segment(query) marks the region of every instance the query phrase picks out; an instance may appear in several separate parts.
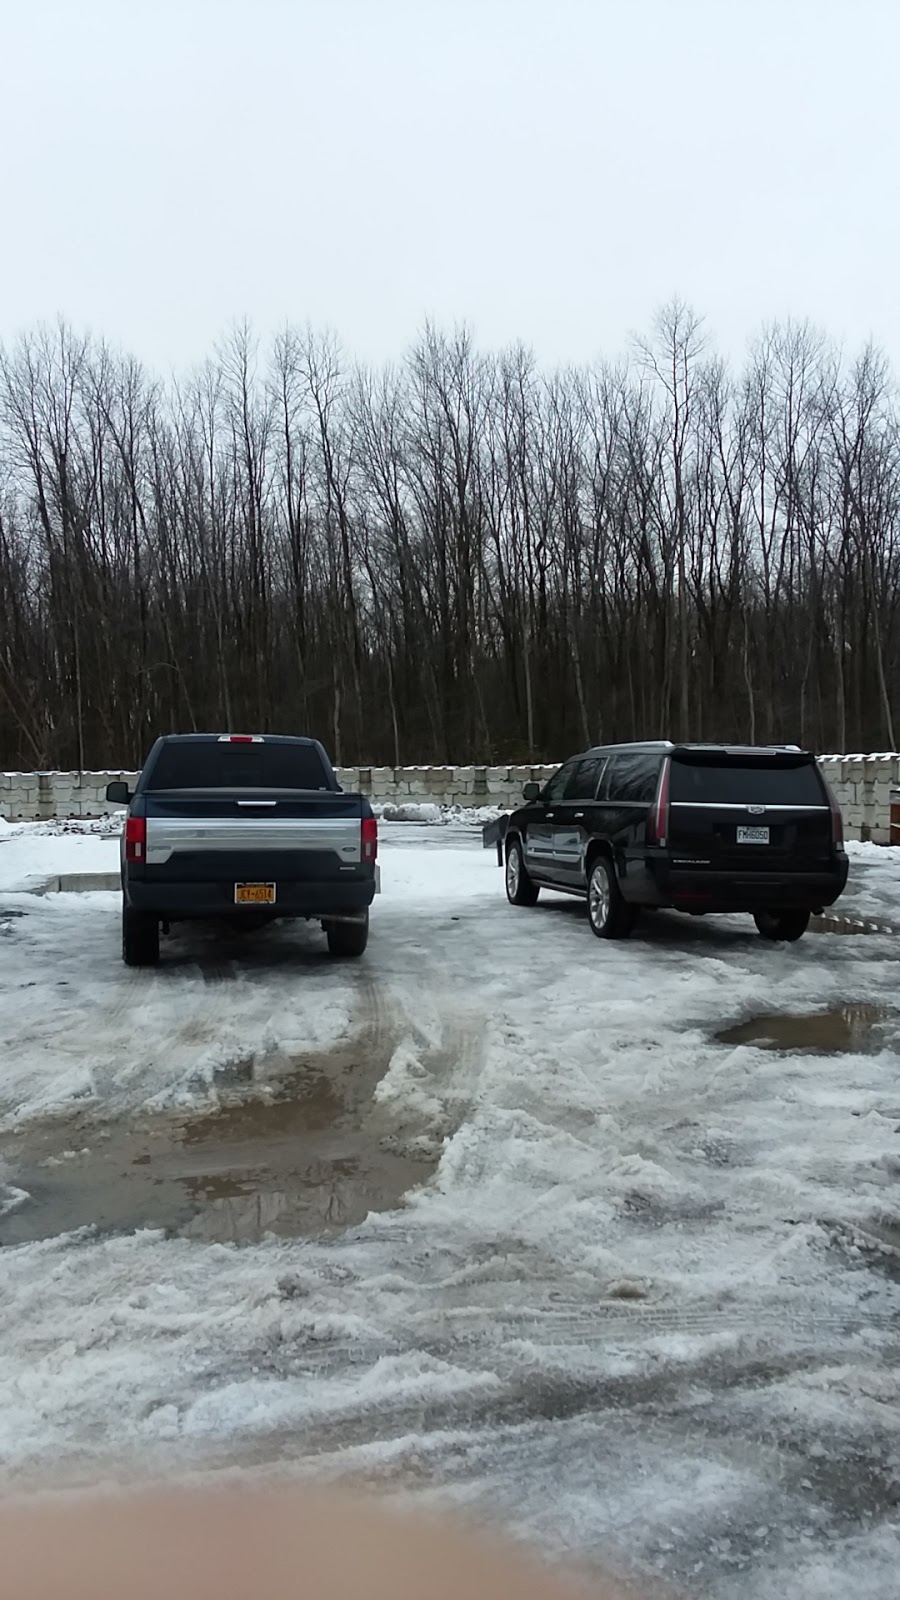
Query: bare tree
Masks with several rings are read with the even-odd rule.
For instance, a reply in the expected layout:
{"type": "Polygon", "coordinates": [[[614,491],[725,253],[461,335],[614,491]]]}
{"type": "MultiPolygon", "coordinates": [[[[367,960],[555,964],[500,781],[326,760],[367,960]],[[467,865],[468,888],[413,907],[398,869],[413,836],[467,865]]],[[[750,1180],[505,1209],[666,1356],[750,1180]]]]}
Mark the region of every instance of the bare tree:
{"type": "Polygon", "coordinates": [[[626,362],[544,374],[525,347],[485,355],[464,329],[448,335],[429,327],[399,366],[359,371],[331,338],[288,327],[261,353],[249,327],[236,327],[205,366],[178,384],[162,385],[126,356],[61,326],[34,331],[0,354],[0,759],[6,766],[138,762],[158,729],[246,726],[324,731],[337,758],[365,764],[464,760],[537,761],[601,739],[670,736],[798,740],[822,747],[894,745],[900,660],[900,440],[893,378],[876,350],[844,365],[823,335],[801,323],[767,329],[738,374],[708,355],[698,317],[674,301],[626,362]]]}

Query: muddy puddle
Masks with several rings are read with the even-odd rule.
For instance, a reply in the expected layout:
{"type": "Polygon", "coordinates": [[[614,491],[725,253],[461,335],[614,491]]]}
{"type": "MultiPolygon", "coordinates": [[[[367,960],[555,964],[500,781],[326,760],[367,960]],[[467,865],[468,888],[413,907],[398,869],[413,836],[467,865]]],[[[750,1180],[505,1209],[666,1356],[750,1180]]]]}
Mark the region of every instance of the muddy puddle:
{"type": "Polygon", "coordinates": [[[91,1225],[105,1233],[157,1227],[177,1236],[213,1241],[254,1242],[268,1233],[285,1236],[318,1236],[360,1223],[369,1212],[395,1208],[406,1193],[429,1179],[437,1159],[406,1152],[372,1097],[381,1069],[338,1067],[332,1058],[326,1071],[319,1060],[296,1064],[262,1092],[250,1082],[200,1111],[94,1122],[87,1113],[30,1126],[25,1135],[4,1139],[1,1155],[10,1178],[30,1199],[0,1219],[0,1244],[13,1246],[91,1225]]]}
{"type": "Polygon", "coordinates": [[[729,1045],[749,1045],[770,1050],[820,1054],[841,1053],[875,1053],[887,1045],[885,1024],[893,1014],[889,1008],[863,1003],[855,1003],[825,1011],[808,1014],[765,1014],[752,1017],[718,1032],[715,1037],[718,1042],[729,1045]]]}

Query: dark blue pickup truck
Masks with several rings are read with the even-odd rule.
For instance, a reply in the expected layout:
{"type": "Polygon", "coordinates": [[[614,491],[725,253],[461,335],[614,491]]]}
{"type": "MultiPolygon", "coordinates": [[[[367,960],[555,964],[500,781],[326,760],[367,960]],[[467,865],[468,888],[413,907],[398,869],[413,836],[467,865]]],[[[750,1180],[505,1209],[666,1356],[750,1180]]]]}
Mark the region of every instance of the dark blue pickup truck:
{"type": "Polygon", "coordinates": [[[377,823],[366,797],[342,791],[323,747],[313,739],[270,735],[200,734],[164,736],[154,744],[133,792],[121,781],[108,785],[107,801],[128,806],[121,851],[123,960],[130,966],[149,966],[158,962],[160,933],[177,921],[226,919],[247,927],[283,917],[321,921],[332,956],[356,957],[366,949],[370,906],[377,888],[377,823]]]}

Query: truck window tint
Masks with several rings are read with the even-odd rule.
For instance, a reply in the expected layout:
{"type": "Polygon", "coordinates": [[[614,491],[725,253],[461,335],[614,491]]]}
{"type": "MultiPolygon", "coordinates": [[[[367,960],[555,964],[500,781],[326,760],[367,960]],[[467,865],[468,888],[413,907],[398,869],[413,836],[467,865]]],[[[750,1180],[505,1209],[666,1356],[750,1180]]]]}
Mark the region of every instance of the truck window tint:
{"type": "Polygon", "coordinates": [[[542,799],[547,803],[555,803],[563,799],[569,780],[572,776],[576,766],[576,761],[569,761],[561,767],[557,773],[550,779],[542,794],[542,799]]]}
{"type": "Polygon", "coordinates": [[[147,786],[148,790],[227,788],[263,788],[313,790],[328,788],[328,778],[315,746],[268,744],[216,743],[167,744],[163,746],[152,768],[147,786]]]}
{"type": "Polygon", "coordinates": [[[662,757],[656,753],[638,752],[622,752],[611,757],[603,777],[600,799],[625,802],[651,802],[655,796],[662,757]]]}
{"type": "Polygon", "coordinates": [[[670,797],[672,802],[703,804],[774,805],[824,806],[828,803],[814,763],[790,764],[739,759],[697,763],[674,759],[671,766],[670,797]]]}
{"type": "Polygon", "coordinates": [[[594,799],[605,758],[593,757],[579,761],[566,788],[564,797],[566,801],[590,801],[594,799]]]}

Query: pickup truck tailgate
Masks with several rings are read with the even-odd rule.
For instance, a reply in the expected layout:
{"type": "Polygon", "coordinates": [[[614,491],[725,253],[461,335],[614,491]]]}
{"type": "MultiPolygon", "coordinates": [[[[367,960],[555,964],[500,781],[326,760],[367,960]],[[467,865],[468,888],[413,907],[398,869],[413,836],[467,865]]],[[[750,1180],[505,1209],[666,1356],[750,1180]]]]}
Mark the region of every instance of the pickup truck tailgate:
{"type": "Polygon", "coordinates": [[[361,866],[361,802],[358,796],[330,793],[286,791],[233,791],[226,797],[219,791],[155,791],[146,798],[146,875],[155,882],[202,882],[251,878],[309,880],[320,883],[350,875],[361,866]]]}

